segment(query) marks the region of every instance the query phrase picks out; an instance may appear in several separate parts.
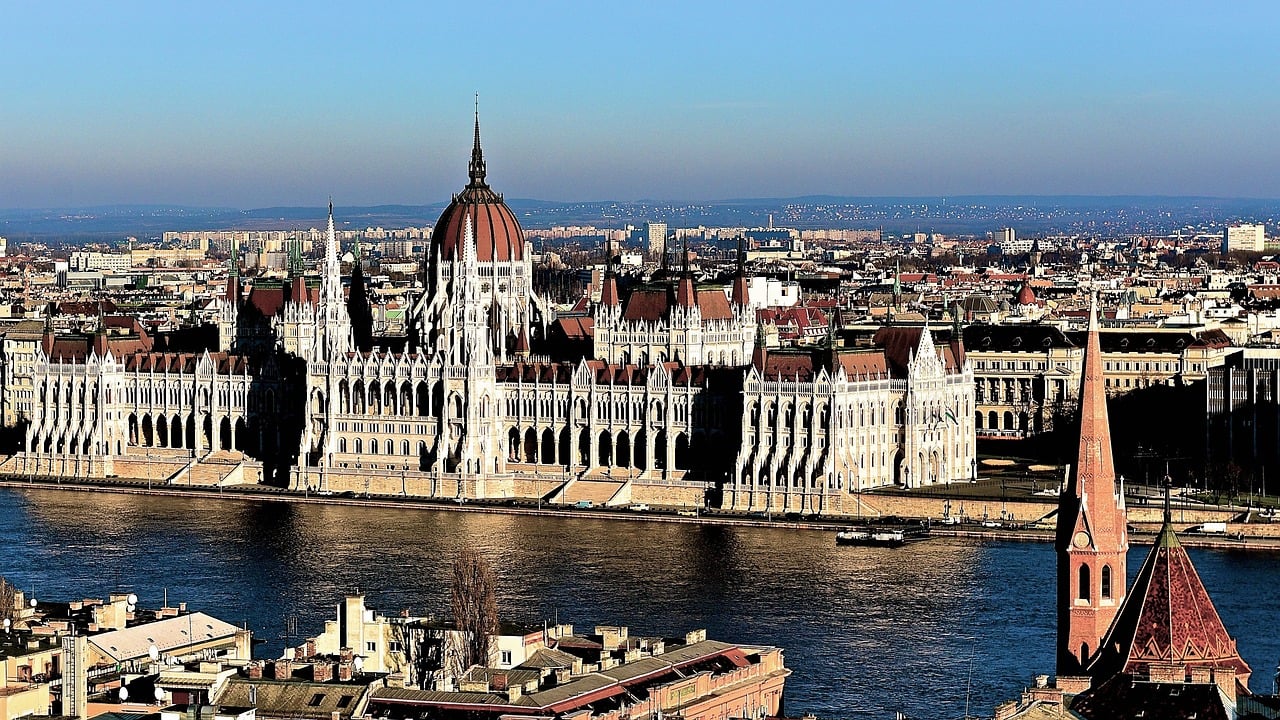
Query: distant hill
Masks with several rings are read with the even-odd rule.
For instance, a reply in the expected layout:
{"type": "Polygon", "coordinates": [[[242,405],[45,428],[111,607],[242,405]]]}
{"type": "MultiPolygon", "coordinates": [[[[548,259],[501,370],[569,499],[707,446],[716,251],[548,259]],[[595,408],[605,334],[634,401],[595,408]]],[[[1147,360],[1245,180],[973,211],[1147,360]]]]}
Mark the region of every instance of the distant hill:
{"type": "MultiPolygon", "coordinates": [[[[573,224],[614,228],[662,220],[676,227],[715,226],[764,226],[771,218],[776,227],[809,228],[879,228],[891,233],[934,231],[949,234],[982,234],[1001,227],[1014,227],[1020,234],[1062,234],[1113,235],[1172,232],[1176,229],[1215,231],[1232,222],[1280,223],[1280,200],[1237,198],[1138,196],[1008,196],[868,197],[814,195],[785,198],[742,198],[711,202],[625,201],[562,202],[512,198],[506,200],[526,229],[573,224]]],[[[0,234],[19,242],[25,239],[69,241],[157,237],[164,231],[239,229],[301,229],[324,226],[327,207],[284,206],[249,209],[142,204],[75,208],[0,210],[0,234]]],[[[424,226],[435,223],[447,202],[423,205],[336,206],[335,217],[343,228],[424,226]]]]}

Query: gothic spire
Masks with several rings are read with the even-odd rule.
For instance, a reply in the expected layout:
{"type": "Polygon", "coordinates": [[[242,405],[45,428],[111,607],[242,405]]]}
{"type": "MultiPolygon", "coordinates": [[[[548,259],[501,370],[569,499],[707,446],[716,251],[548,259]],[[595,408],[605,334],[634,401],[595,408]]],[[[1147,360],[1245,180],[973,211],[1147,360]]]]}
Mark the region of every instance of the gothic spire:
{"type": "Polygon", "coordinates": [[[1080,674],[1096,656],[1126,594],[1124,583],[1128,542],[1126,513],[1122,487],[1117,484],[1113,461],[1107,406],[1106,386],[1100,344],[1096,297],[1091,299],[1089,326],[1085,344],[1079,404],[1080,428],[1078,458],[1059,500],[1056,546],[1058,557],[1058,671],[1060,675],[1080,674]]]}
{"type": "Polygon", "coordinates": [[[1092,495],[1094,500],[1101,501],[1114,495],[1115,479],[1108,414],[1105,382],[1099,336],[1099,323],[1096,296],[1091,301],[1080,396],[1080,414],[1081,426],[1075,482],[1077,496],[1092,495]]]}
{"type": "Polygon", "coordinates": [[[326,262],[331,263],[337,261],[339,256],[336,235],[334,220],[332,197],[330,195],[328,210],[328,220],[326,236],[326,262]]]}
{"type": "Polygon", "coordinates": [[[481,146],[478,107],[478,93],[476,99],[473,151],[469,167],[470,187],[481,187],[486,186],[486,167],[481,146]]]}

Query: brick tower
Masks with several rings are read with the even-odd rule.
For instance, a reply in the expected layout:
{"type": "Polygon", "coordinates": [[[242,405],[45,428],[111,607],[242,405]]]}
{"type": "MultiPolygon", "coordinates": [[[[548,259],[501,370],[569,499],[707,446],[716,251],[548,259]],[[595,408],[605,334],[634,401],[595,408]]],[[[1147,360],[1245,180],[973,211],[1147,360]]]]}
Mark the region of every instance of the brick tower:
{"type": "Polygon", "coordinates": [[[1080,436],[1077,463],[1059,502],[1056,547],[1058,567],[1058,634],[1057,671],[1059,676],[1081,675],[1098,650],[1125,598],[1128,542],[1123,487],[1115,480],[1095,298],[1091,304],[1080,396],[1080,436]]]}

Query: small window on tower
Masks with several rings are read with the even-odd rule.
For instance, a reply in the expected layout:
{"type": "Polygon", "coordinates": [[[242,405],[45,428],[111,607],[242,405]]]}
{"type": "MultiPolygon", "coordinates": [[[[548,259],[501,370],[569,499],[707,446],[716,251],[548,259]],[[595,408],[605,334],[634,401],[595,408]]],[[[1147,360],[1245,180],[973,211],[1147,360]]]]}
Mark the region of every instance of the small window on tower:
{"type": "Polygon", "coordinates": [[[1112,599],[1112,590],[1111,586],[1112,580],[1112,574],[1110,566],[1105,564],[1101,571],[1100,582],[1100,586],[1101,599],[1112,599]]]}
{"type": "Polygon", "coordinates": [[[1078,578],[1078,599],[1084,601],[1089,601],[1091,597],[1090,576],[1090,571],[1088,565],[1081,565],[1079,569],[1078,578]]]}

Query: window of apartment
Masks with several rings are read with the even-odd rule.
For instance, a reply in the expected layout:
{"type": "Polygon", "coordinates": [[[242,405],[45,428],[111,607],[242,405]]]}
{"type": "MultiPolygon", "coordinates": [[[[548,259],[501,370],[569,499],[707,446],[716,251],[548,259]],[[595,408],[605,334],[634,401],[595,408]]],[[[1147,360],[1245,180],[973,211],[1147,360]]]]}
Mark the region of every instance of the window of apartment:
{"type": "Polygon", "coordinates": [[[512,664],[512,651],[501,651],[500,662],[503,665],[508,665],[512,664]]]}
{"type": "Polygon", "coordinates": [[[389,651],[395,653],[402,652],[402,647],[400,641],[389,641],[389,651]]]}
{"type": "Polygon", "coordinates": [[[322,704],[325,697],[323,693],[315,693],[311,698],[308,704],[311,707],[316,707],[322,704]]]}
{"type": "Polygon", "coordinates": [[[348,695],[343,695],[338,699],[337,704],[337,708],[342,709],[347,708],[350,704],[354,696],[348,695]]]}
{"type": "Polygon", "coordinates": [[[367,652],[373,653],[377,651],[376,642],[367,642],[366,647],[367,652]]]}

